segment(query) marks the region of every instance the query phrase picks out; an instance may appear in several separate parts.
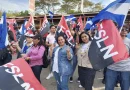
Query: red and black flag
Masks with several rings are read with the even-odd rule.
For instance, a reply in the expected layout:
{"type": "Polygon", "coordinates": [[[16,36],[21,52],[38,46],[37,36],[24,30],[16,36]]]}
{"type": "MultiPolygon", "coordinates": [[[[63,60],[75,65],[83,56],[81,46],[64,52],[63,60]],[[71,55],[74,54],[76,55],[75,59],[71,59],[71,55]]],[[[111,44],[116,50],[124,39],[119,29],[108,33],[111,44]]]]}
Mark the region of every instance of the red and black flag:
{"type": "Polygon", "coordinates": [[[50,25],[47,19],[46,15],[45,14],[44,19],[42,25],[40,29],[40,32],[42,36],[47,33],[48,33],[48,32],[50,29],[50,25]]]}
{"type": "Polygon", "coordinates": [[[75,46],[73,36],[72,36],[67,24],[65,20],[64,16],[62,16],[60,21],[57,27],[56,36],[57,37],[59,35],[64,35],[66,38],[69,45],[73,47],[75,46]]]}
{"type": "Polygon", "coordinates": [[[24,59],[20,58],[21,59],[15,60],[12,62],[6,64],[2,66],[0,66],[0,90],[46,90],[39,82],[35,77],[30,67],[26,62],[24,59]]]}
{"type": "Polygon", "coordinates": [[[25,26],[27,31],[30,30],[35,31],[34,19],[32,15],[30,15],[30,17],[28,21],[25,26]]]}
{"type": "Polygon", "coordinates": [[[7,19],[7,21],[8,29],[12,31],[13,32],[14,40],[17,41],[16,34],[16,30],[13,28],[17,27],[17,23],[15,19],[7,19]]]}
{"type": "Polygon", "coordinates": [[[103,20],[101,24],[100,24],[96,33],[93,39],[89,49],[89,58],[91,63],[93,67],[93,68],[97,70],[102,69],[106,67],[111,64],[112,64],[121,60],[123,60],[129,57],[128,53],[121,37],[116,27],[112,21],[110,20],[103,20]]]}
{"type": "Polygon", "coordinates": [[[78,20],[79,29],[82,31],[84,30],[83,21],[82,22],[82,17],[80,16],[78,20]]]}

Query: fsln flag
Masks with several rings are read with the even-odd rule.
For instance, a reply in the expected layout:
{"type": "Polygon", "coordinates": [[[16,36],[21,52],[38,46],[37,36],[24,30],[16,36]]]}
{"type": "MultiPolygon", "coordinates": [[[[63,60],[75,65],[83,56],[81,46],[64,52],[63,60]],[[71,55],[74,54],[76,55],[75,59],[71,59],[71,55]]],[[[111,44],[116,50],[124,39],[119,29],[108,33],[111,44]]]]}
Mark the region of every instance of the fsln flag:
{"type": "Polygon", "coordinates": [[[7,25],[6,18],[6,14],[7,13],[3,12],[0,23],[0,48],[4,48],[9,44],[8,37],[7,25]]]}
{"type": "Polygon", "coordinates": [[[40,30],[41,35],[43,35],[47,33],[50,29],[50,25],[47,19],[46,15],[45,14],[44,19],[42,25],[40,29],[40,30]]]}
{"type": "Polygon", "coordinates": [[[130,7],[130,0],[117,0],[115,1],[110,4],[96,15],[92,20],[93,24],[95,24],[101,20],[105,19],[109,19],[114,21],[118,24],[118,28],[121,28],[122,27],[125,20],[130,7]]]}
{"type": "Polygon", "coordinates": [[[82,22],[82,17],[80,16],[78,20],[79,29],[82,31],[84,30],[83,21],[82,22]]]}
{"type": "Polygon", "coordinates": [[[25,27],[27,23],[27,20],[25,20],[23,24],[22,23],[21,27],[19,31],[21,35],[24,35],[26,32],[26,27],[25,27]]]}
{"type": "Polygon", "coordinates": [[[64,16],[62,16],[57,28],[56,34],[56,38],[58,35],[62,35],[61,34],[65,36],[67,40],[69,45],[73,47],[75,46],[73,36],[72,36],[67,24],[65,20],[64,16]]]}
{"type": "Polygon", "coordinates": [[[93,68],[97,70],[102,69],[106,67],[111,64],[112,64],[121,60],[127,59],[129,56],[128,51],[127,53],[126,47],[123,42],[121,37],[116,27],[112,21],[113,20],[103,20],[101,24],[100,24],[96,33],[93,39],[89,49],[89,53],[88,53],[90,61],[93,67],[93,68]]]}
{"type": "Polygon", "coordinates": [[[30,17],[28,21],[25,26],[27,31],[30,30],[35,31],[35,28],[34,19],[32,15],[30,15],[30,17]]]}
{"type": "Polygon", "coordinates": [[[49,11],[48,12],[48,13],[51,19],[53,18],[54,14],[53,12],[49,11]]]}
{"type": "Polygon", "coordinates": [[[17,24],[15,19],[7,19],[8,29],[12,31],[13,32],[14,40],[17,41],[16,32],[17,31],[13,28],[17,27],[17,24]]]}
{"type": "Polygon", "coordinates": [[[29,0],[29,12],[31,15],[35,15],[35,0],[29,0]]]}
{"type": "Polygon", "coordinates": [[[93,23],[91,19],[92,18],[88,18],[86,22],[85,28],[83,29],[88,30],[90,30],[91,26],[92,28],[93,23]]]}
{"type": "Polygon", "coordinates": [[[20,58],[16,60],[15,60],[0,67],[0,89],[3,90],[46,90],[35,77],[30,67],[26,62],[24,59],[20,58]],[[6,83],[11,83],[9,84],[6,83]]]}

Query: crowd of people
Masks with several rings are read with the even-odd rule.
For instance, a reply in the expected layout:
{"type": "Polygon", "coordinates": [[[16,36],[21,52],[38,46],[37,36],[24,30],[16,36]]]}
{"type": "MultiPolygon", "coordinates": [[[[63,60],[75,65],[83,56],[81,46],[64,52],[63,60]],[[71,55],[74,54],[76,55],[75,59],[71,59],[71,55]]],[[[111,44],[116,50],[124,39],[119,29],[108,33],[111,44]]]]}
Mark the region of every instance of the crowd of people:
{"type": "MultiPolygon", "coordinates": [[[[57,84],[57,90],[69,90],[68,84],[69,82],[73,82],[73,75],[77,66],[78,66],[78,75],[77,79],[80,83],[79,87],[83,87],[86,90],[92,90],[93,88],[94,79],[97,71],[93,69],[88,56],[89,48],[93,39],[96,29],[87,31],[82,30],[78,30],[75,28],[70,28],[71,35],[73,36],[75,44],[75,47],[70,47],[72,46],[68,45],[66,37],[63,35],[56,36],[56,27],[55,25],[51,25],[47,36],[45,37],[41,36],[41,35],[37,29],[34,33],[33,31],[28,31],[23,35],[17,37],[18,42],[14,40],[14,36],[10,30],[8,32],[9,38],[8,38],[10,43],[9,43],[8,47],[2,48],[0,48],[0,65],[2,65],[11,61],[12,59],[12,55],[16,53],[18,54],[17,58],[24,58],[31,68],[35,76],[40,83],[40,75],[42,70],[43,60],[42,56],[43,57],[45,50],[48,51],[47,59],[50,61],[49,68],[50,72],[46,79],[50,79],[53,75],[56,80],[57,84]]],[[[120,83],[121,90],[129,90],[130,88],[130,58],[126,59],[128,60],[123,60],[117,63],[113,64],[109,66],[104,69],[104,78],[102,82],[105,84],[105,90],[114,90],[114,87],[118,84],[116,83],[120,83]]],[[[122,43],[123,41],[126,46],[126,47],[129,53],[130,51],[130,40],[128,36],[127,38],[127,33],[129,36],[129,30],[127,27],[123,27],[121,32],[120,34],[122,38],[122,43]]]]}

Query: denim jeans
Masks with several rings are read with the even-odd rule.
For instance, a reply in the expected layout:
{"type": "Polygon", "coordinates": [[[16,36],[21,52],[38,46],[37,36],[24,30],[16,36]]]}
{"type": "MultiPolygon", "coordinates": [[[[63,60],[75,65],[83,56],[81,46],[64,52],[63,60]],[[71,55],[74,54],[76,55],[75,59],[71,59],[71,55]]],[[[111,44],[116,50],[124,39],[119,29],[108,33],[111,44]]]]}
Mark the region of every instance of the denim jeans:
{"type": "Polygon", "coordinates": [[[54,72],[53,71],[54,75],[54,76],[57,82],[57,90],[69,90],[68,86],[69,76],[70,75],[66,75],[62,76],[58,74],[60,73],[54,72]]]}
{"type": "Polygon", "coordinates": [[[116,71],[108,69],[107,69],[106,73],[106,77],[105,90],[114,90],[115,85],[118,78],[118,76],[120,80],[119,80],[121,88],[121,90],[129,90],[130,86],[130,71],[116,71]]]}
{"type": "Polygon", "coordinates": [[[41,83],[40,78],[41,71],[42,69],[42,65],[37,65],[32,67],[31,67],[34,74],[38,81],[41,83]]]}
{"type": "Polygon", "coordinates": [[[73,76],[74,73],[77,65],[77,55],[75,55],[74,54],[72,63],[73,67],[73,71],[71,76],[73,76]]]}

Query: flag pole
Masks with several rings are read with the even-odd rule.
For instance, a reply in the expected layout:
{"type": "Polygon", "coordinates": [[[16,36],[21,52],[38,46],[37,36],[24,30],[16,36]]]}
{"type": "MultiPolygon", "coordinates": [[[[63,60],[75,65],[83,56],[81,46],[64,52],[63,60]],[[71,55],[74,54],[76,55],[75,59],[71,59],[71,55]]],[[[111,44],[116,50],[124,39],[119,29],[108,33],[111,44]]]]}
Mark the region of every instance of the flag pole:
{"type": "Polygon", "coordinates": [[[54,24],[53,19],[52,17],[52,24],[54,24]]]}

